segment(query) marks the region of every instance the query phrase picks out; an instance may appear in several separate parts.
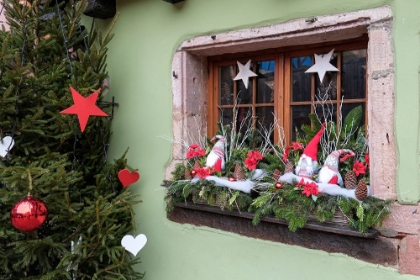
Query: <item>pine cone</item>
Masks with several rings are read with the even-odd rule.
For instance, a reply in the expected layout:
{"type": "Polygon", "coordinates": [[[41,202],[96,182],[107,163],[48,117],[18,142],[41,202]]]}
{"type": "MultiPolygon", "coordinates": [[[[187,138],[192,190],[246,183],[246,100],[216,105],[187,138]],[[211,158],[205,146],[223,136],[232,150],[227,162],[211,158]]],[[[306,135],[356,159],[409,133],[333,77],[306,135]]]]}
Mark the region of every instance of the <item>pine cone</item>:
{"type": "Polygon", "coordinates": [[[347,172],[345,176],[345,181],[344,183],[346,188],[349,189],[355,189],[357,185],[357,177],[354,171],[352,170],[351,170],[347,172]]]}
{"type": "Polygon", "coordinates": [[[285,173],[292,172],[293,174],[294,170],[294,166],[292,162],[290,161],[288,161],[285,167],[285,171],[284,171],[285,173]]]}
{"type": "Polygon", "coordinates": [[[276,169],[273,171],[273,179],[277,182],[278,180],[282,175],[280,170],[276,169]]]}
{"type": "Polygon", "coordinates": [[[193,167],[194,170],[198,169],[202,168],[201,167],[198,160],[196,160],[193,167]]]}
{"type": "Polygon", "coordinates": [[[185,180],[191,180],[192,179],[191,172],[187,169],[185,169],[184,174],[185,180]]]}
{"type": "Polygon", "coordinates": [[[368,195],[368,190],[366,182],[362,179],[359,182],[355,191],[355,195],[358,200],[365,200],[368,195]]]}
{"type": "Polygon", "coordinates": [[[239,163],[236,163],[234,172],[233,177],[236,179],[234,180],[241,181],[246,181],[246,178],[242,168],[239,163]]]}

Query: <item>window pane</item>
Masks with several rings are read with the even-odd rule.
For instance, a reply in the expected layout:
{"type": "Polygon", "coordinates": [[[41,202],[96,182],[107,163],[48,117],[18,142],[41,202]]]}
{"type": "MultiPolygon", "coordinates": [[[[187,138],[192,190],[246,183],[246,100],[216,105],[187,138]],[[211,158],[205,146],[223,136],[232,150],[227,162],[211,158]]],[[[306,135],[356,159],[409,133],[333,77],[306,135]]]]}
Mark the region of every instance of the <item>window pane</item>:
{"type": "Polygon", "coordinates": [[[292,68],[292,72],[291,83],[292,83],[291,90],[292,90],[291,97],[292,102],[305,101],[311,101],[311,74],[304,72],[312,66],[312,60],[310,56],[304,56],[302,57],[296,57],[291,59],[292,68]]]}
{"type": "Polygon", "coordinates": [[[236,109],[237,111],[236,116],[234,116],[234,112],[232,108],[221,109],[220,112],[221,120],[223,125],[228,125],[231,127],[233,126],[231,125],[235,125],[235,129],[238,130],[240,127],[242,122],[245,129],[248,126],[252,125],[251,122],[252,120],[251,115],[252,111],[251,107],[241,107],[236,109]],[[234,121],[234,117],[236,117],[236,122],[233,124],[233,123],[234,121]]]}
{"type": "Polygon", "coordinates": [[[273,103],[274,101],[274,60],[265,61],[257,62],[257,84],[256,103],[273,103]]]}
{"type": "Polygon", "coordinates": [[[322,122],[336,122],[337,120],[337,103],[334,104],[330,103],[324,103],[322,106],[319,104],[316,105],[316,107],[315,111],[318,119],[322,122]]]}
{"type": "Polygon", "coordinates": [[[221,122],[223,126],[228,125],[232,126],[233,116],[233,109],[221,109],[220,112],[220,117],[218,121],[219,122],[221,122]]]}
{"type": "Polygon", "coordinates": [[[366,84],[366,51],[364,48],[363,50],[347,51],[342,53],[342,94],[344,99],[348,99],[365,98],[366,84]]]}
{"type": "MultiPolygon", "coordinates": [[[[268,107],[257,107],[256,109],[257,123],[257,128],[263,131],[260,127],[264,127],[266,131],[269,131],[270,127],[270,125],[274,124],[274,107],[270,107],[266,106],[268,107]]],[[[270,139],[273,144],[274,140],[274,135],[275,134],[271,133],[270,138],[270,139]]]]}
{"type": "Polygon", "coordinates": [[[301,137],[303,137],[303,134],[301,130],[301,125],[306,124],[310,125],[310,122],[309,115],[311,112],[311,105],[306,105],[304,106],[292,106],[291,109],[291,118],[292,116],[291,125],[291,129],[292,141],[296,140],[296,128],[301,137]]]}
{"type": "Polygon", "coordinates": [[[366,104],[364,103],[349,103],[345,104],[342,104],[342,112],[343,122],[348,113],[353,109],[358,106],[362,106],[362,118],[359,127],[365,124],[365,119],[366,115],[365,114],[366,104]]]}
{"type": "Polygon", "coordinates": [[[252,94],[253,84],[253,80],[251,77],[248,82],[248,88],[245,88],[245,86],[242,80],[237,80],[236,83],[238,91],[237,98],[237,104],[251,104],[252,102],[252,94]]]}
{"type": "Polygon", "coordinates": [[[234,64],[229,66],[224,66],[219,68],[219,76],[220,74],[219,81],[219,104],[222,105],[233,105],[233,80],[235,68],[234,64]]]}
{"type": "MultiPolygon", "coordinates": [[[[320,79],[318,73],[315,73],[315,90],[316,88],[315,94],[318,100],[337,100],[337,80],[338,72],[336,71],[327,71],[324,76],[322,83],[321,84],[320,79]]],[[[337,60],[338,54],[334,53],[330,61],[330,65],[331,64],[337,68],[339,68],[337,65],[337,60]]]]}

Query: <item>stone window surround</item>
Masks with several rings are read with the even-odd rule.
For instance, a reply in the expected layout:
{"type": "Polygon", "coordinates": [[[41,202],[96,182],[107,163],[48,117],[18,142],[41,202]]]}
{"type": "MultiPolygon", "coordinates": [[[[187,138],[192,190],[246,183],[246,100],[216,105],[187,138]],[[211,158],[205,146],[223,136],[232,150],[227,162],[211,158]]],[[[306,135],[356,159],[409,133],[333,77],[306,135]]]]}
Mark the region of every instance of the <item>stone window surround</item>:
{"type": "MultiPolygon", "coordinates": [[[[207,115],[208,70],[207,57],[227,53],[254,51],[282,47],[345,40],[359,37],[367,32],[369,39],[367,52],[368,112],[369,142],[371,162],[370,172],[371,176],[371,194],[384,199],[397,199],[396,184],[396,151],[394,133],[394,119],[388,117],[394,115],[394,78],[392,40],[392,14],[389,5],[377,8],[340,14],[322,16],[308,19],[297,19],[277,24],[196,37],[185,41],[181,44],[174,55],[172,63],[173,117],[173,133],[174,139],[191,139],[193,133],[197,133],[197,127],[202,127],[201,135],[205,135],[207,115]]],[[[186,152],[180,144],[173,143],[173,160],[167,169],[166,177],[170,179],[170,173],[176,163],[182,161],[186,152]]]]}
{"type": "MultiPolygon", "coordinates": [[[[205,136],[207,115],[208,72],[207,57],[227,53],[255,51],[279,47],[318,43],[356,38],[367,33],[369,38],[367,53],[368,124],[369,132],[371,190],[372,194],[380,198],[397,200],[396,179],[396,168],[397,162],[394,129],[394,109],[395,105],[394,88],[394,57],[392,41],[392,10],[388,5],[371,9],[307,19],[303,18],[261,27],[257,27],[195,37],[182,42],[174,54],[172,65],[173,125],[173,139],[198,139],[198,132],[205,136]]],[[[384,222],[378,244],[392,245],[390,251],[396,262],[383,263],[373,260],[365,260],[375,263],[395,267],[402,273],[420,275],[420,266],[418,266],[418,256],[420,252],[420,225],[415,215],[410,215],[420,210],[420,205],[403,205],[395,203],[391,209],[392,213],[384,222]]],[[[212,219],[206,218],[201,222],[197,222],[198,217],[211,214],[192,213],[193,219],[181,219],[172,213],[167,214],[169,219],[179,223],[188,223],[208,226],[225,230],[223,222],[229,216],[216,217],[220,222],[219,226],[214,224],[212,219]]],[[[166,178],[170,179],[176,163],[182,162],[185,158],[186,150],[182,145],[174,142],[171,161],[166,170],[166,178]]],[[[274,238],[268,233],[268,240],[283,242],[274,238]]],[[[380,254],[386,252],[382,249],[371,251],[380,254]]],[[[240,227],[237,232],[243,235],[243,228],[240,227]]],[[[181,217],[186,217],[180,207],[181,217]]],[[[352,244],[356,247],[360,240],[352,244]]],[[[249,236],[261,238],[259,233],[255,236],[249,236]]],[[[245,223],[244,227],[249,227],[249,223],[245,223]]],[[[343,251],[342,253],[353,255],[343,251]]]]}

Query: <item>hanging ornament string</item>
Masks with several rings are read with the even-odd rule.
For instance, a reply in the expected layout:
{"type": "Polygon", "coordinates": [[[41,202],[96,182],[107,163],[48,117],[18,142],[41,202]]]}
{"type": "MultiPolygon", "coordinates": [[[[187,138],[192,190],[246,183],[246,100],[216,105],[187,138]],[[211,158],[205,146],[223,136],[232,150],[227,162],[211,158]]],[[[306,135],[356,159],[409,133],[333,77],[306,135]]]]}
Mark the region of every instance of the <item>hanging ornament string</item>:
{"type": "MultiPolygon", "coordinates": [[[[70,54],[68,46],[68,41],[64,31],[65,25],[64,27],[63,22],[61,14],[59,5],[58,0],[55,0],[57,11],[57,13],[60,25],[61,32],[63,37],[63,41],[64,47],[66,51],[67,60],[69,64],[70,72],[70,76],[68,77],[72,78],[74,77],[73,66],[70,56],[70,54]]],[[[77,126],[76,121],[73,121],[74,129],[74,134],[73,151],[72,170],[74,170],[76,162],[77,162],[76,149],[78,138],[76,130],[77,126]]]]}
{"type": "MultiPolygon", "coordinates": [[[[64,46],[66,50],[66,54],[69,64],[71,77],[74,78],[73,64],[71,58],[73,53],[78,51],[70,48],[69,43],[65,34],[64,29],[67,26],[64,26],[62,17],[60,11],[58,0],[56,0],[56,4],[58,16],[59,21],[64,42],[64,46]]],[[[80,34],[76,34],[76,41],[78,36],[82,36],[85,54],[86,52],[91,63],[91,58],[89,51],[88,36],[84,29],[80,24],[80,20],[76,20],[74,23],[79,33],[80,34]]],[[[108,158],[107,151],[109,144],[102,140],[103,151],[104,157],[104,163],[106,167],[107,171],[107,179],[112,186],[112,179],[110,175],[109,167],[107,164],[108,158]]],[[[74,169],[77,159],[76,153],[77,147],[78,138],[77,133],[75,128],[74,132],[73,156],[72,169],[74,169]]],[[[83,8],[82,5],[78,5],[72,4],[72,9],[74,14],[77,15],[81,12],[78,10],[83,8]]],[[[103,130],[103,125],[100,125],[99,133],[102,139],[104,135],[103,130]]],[[[97,102],[98,104],[102,104],[106,106],[109,106],[109,102],[100,101],[102,102],[97,102]]],[[[94,20],[93,18],[91,28],[94,29],[94,20]]],[[[93,69],[90,71],[96,71],[95,67],[91,64],[93,69]]],[[[110,104],[113,107],[115,103],[113,100],[110,104]]],[[[75,126],[76,128],[76,120],[75,122],[75,126]]]]}
{"type": "MultiPolygon", "coordinates": [[[[109,144],[104,141],[102,141],[103,150],[104,158],[104,163],[106,167],[107,171],[107,176],[106,176],[111,185],[112,185],[112,178],[111,178],[109,166],[107,164],[108,160],[108,156],[107,152],[109,144]]],[[[91,61],[91,56],[89,52],[89,48],[87,40],[88,36],[86,32],[85,32],[80,24],[80,20],[79,19],[76,23],[79,31],[82,36],[84,46],[89,58],[89,61],[91,61]]],[[[112,119],[114,111],[114,106],[119,104],[114,103],[114,97],[112,97],[112,101],[111,103],[103,101],[98,101],[97,103],[98,105],[102,105],[101,108],[105,107],[112,106],[112,110],[111,114],[109,118],[106,118],[107,123],[108,122],[112,119]]],[[[101,125],[99,130],[101,139],[104,139],[103,126],[101,125]]],[[[93,30],[95,25],[95,18],[92,18],[91,30],[93,30]]],[[[73,12],[75,13],[79,12],[76,9],[76,5],[72,3],[73,12]]],[[[92,71],[96,70],[94,66],[92,64],[92,71]]],[[[78,9],[82,9],[82,5],[79,5],[78,9]]],[[[115,193],[115,188],[113,188],[113,189],[115,193]]]]}
{"type": "MultiPolygon", "coordinates": [[[[16,90],[15,109],[15,116],[13,125],[10,131],[11,140],[6,151],[7,153],[7,158],[6,163],[9,164],[10,155],[10,151],[14,144],[15,132],[17,128],[19,109],[19,101],[20,99],[22,86],[27,85],[23,81],[23,73],[20,78],[19,83],[16,90]]],[[[22,44],[20,52],[21,58],[20,66],[23,67],[25,62],[25,48],[27,40],[27,19],[26,10],[28,6],[28,2],[29,1],[25,0],[25,2],[22,6],[22,13],[21,13],[24,18],[22,20],[22,28],[23,26],[22,35],[22,44]]],[[[0,15],[2,15],[4,8],[4,2],[1,9],[0,15]]]]}
{"type": "MultiPolygon", "coordinates": [[[[56,4],[58,17],[63,38],[63,41],[64,47],[66,51],[66,58],[69,64],[70,72],[69,78],[71,79],[74,78],[73,64],[72,63],[71,56],[66,35],[63,28],[68,27],[63,25],[63,22],[59,5],[58,0],[55,0],[56,4]]],[[[77,155],[76,155],[78,139],[77,132],[77,124],[76,120],[73,121],[74,131],[73,153],[72,170],[74,171],[77,160],[77,155]]],[[[77,267],[75,267],[72,271],[72,279],[76,280],[77,276],[77,267]]],[[[74,241],[71,241],[70,245],[72,254],[74,254],[75,253],[74,248],[74,241]]],[[[70,262],[67,271],[69,271],[71,266],[73,262],[70,262]]],[[[78,244],[80,244],[82,241],[81,237],[79,236],[78,244]]],[[[80,196],[80,202],[82,198],[80,196]]],[[[74,3],[72,7],[74,8],[74,3]]]]}
{"type": "Polygon", "coordinates": [[[70,56],[70,54],[68,46],[68,41],[63,28],[68,27],[63,25],[63,22],[61,14],[59,5],[58,0],[55,0],[57,9],[57,13],[60,25],[63,38],[64,42],[64,46],[66,51],[67,61],[68,59],[71,75],[72,79],[74,77],[73,66],[70,56]]]}

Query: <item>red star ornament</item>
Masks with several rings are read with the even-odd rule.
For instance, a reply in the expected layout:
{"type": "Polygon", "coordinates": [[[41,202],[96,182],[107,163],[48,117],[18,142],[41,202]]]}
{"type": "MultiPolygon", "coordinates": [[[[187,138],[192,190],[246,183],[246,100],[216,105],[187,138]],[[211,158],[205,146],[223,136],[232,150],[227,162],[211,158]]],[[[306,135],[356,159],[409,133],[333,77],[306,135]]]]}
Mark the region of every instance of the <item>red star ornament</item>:
{"type": "Polygon", "coordinates": [[[96,102],[100,89],[99,89],[89,96],[85,98],[73,88],[70,87],[71,92],[74,103],[74,105],[60,112],[62,114],[74,114],[78,115],[79,122],[80,124],[80,128],[83,133],[88,122],[89,116],[109,116],[104,112],[100,108],[96,106],[96,102]]]}

